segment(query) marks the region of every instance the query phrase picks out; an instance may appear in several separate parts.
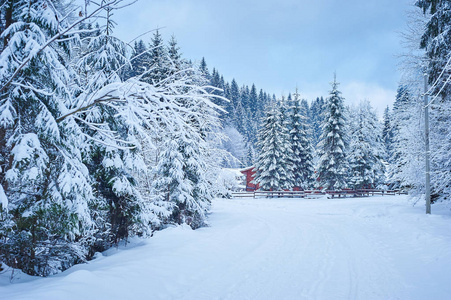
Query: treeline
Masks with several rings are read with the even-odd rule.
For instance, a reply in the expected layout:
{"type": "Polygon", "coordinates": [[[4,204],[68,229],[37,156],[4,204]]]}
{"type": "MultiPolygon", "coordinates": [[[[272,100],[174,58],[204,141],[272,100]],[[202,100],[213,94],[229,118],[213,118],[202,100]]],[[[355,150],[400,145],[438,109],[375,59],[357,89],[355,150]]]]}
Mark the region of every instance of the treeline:
{"type": "Polygon", "coordinates": [[[385,163],[387,158],[383,138],[383,128],[377,117],[376,113],[368,101],[361,102],[357,107],[346,107],[335,79],[329,96],[325,101],[320,98],[313,102],[310,109],[306,100],[300,100],[297,91],[293,98],[281,99],[268,105],[258,137],[258,150],[259,154],[255,166],[256,171],[255,180],[264,190],[278,190],[298,188],[303,189],[319,188],[330,189],[355,188],[353,189],[383,187],[387,182],[385,176],[385,163]],[[320,111],[312,112],[312,108],[316,110],[317,106],[320,111]]]}

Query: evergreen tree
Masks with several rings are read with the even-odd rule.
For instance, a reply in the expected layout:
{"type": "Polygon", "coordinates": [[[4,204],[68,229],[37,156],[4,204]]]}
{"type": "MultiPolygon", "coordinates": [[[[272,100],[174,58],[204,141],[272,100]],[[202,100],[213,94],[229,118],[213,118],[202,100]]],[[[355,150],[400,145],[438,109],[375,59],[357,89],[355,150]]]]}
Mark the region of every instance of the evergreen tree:
{"type": "Polygon", "coordinates": [[[178,224],[188,224],[194,229],[203,226],[205,222],[206,213],[208,212],[210,204],[207,181],[205,177],[206,166],[200,151],[199,140],[188,134],[188,131],[180,130],[175,130],[172,134],[165,139],[163,143],[163,151],[160,156],[160,159],[155,172],[158,178],[154,183],[154,188],[158,193],[159,201],[164,201],[169,203],[174,208],[169,220],[178,224]]]}
{"type": "Polygon", "coordinates": [[[322,128],[321,140],[318,146],[320,147],[319,156],[318,179],[318,185],[326,189],[338,189],[346,187],[346,176],[348,168],[346,157],[346,148],[345,129],[344,108],[343,99],[339,90],[337,89],[339,84],[334,76],[334,82],[331,84],[332,88],[330,95],[325,104],[324,122],[322,128]]]}
{"type": "Polygon", "coordinates": [[[131,65],[124,79],[128,79],[128,78],[137,76],[143,73],[148,65],[149,59],[149,55],[148,50],[143,40],[138,41],[134,43],[133,55],[131,59],[131,65]]]}
{"type": "Polygon", "coordinates": [[[177,70],[181,69],[180,68],[179,64],[181,59],[181,54],[179,53],[180,47],[178,47],[177,41],[174,35],[172,35],[170,41],[169,40],[168,53],[170,60],[171,58],[171,62],[173,65],[173,69],[177,70]]]}
{"type": "Polygon", "coordinates": [[[256,113],[258,109],[258,99],[257,90],[255,86],[255,84],[252,84],[249,95],[249,100],[250,110],[252,114],[252,115],[253,120],[256,116],[256,113]]]}
{"type": "MultiPolygon", "coordinates": [[[[95,212],[104,218],[96,218],[103,224],[97,224],[97,228],[103,228],[103,232],[99,232],[98,239],[104,242],[96,244],[96,251],[102,251],[111,246],[130,236],[150,232],[144,213],[146,209],[146,205],[136,185],[137,180],[133,175],[135,169],[141,165],[142,156],[137,144],[137,134],[132,127],[128,126],[127,116],[123,117],[116,107],[102,105],[94,108],[85,114],[90,123],[82,123],[88,136],[92,134],[93,138],[89,143],[89,149],[86,155],[86,163],[95,183],[98,199],[97,207],[106,209],[104,217],[100,208],[95,212]],[[100,130],[94,133],[92,123],[98,124],[100,130]],[[115,134],[105,134],[105,132],[114,132],[115,134]],[[105,222],[109,226],[102,226],[105,222]]],[[[90,38],[86,53],[82,54],[81,66],[90,68],[90,75],[87,86],[83,87],[83,91],[79,96],[79,101],[84,102],[93,94],[107,85],[122,82],[118,71],[127,61],[125,54],[126,44],[111,35],[112,14],[107,10],[105,30],[98,35],[90,38]]]]}
{"type": "Polygon", "coordinates": [[[311,135],[312,145],[314,149],[317,149],[320,141],[320,138],[322,134],[322,126],[324,122],[324,120],[323,122],[325,102],[322,96],[313,101],[310,107],[310,119],[311,135]]]}
{"type": "Polygon", "coordinates": [[[289,118],[290,140],[292,152],[292,156],[290,160],[293,166],[294,187],[299,187],[303,189],[307,189],[311,187],[313,179],[313,162],[312,151],[307,134],[307,127],[306,123],[307,119],[303,113],[302,105],[297,93],[296,93],[294,98],[291,102],[291,106],[289,112],[289,118]]]}
{"type": "Polygon", "coordinates": [[[286,128],[282,125],[280,111],[275,103],[267,108],[266,114],[259,132],[258,139],[259,154],[255,166],[256,173],[254,182],[259,184],[263,190],[274,190],[291,189],[293,186],[292,167],[289,160],[291,149],[287,143],[289,136],[286,128]]]}
{"type": "Polygon", "coordinates": [[[146,82],[157,85],[162,84],[161,81],[167,77],[169,70],[169,66],[167,50],[165,46],[161,35],[158,30],[154,34],[149,47],[149,59],[147,63],[147,73],[141,78],[146,82]]]}
{"type": "Polygon", "coordinates": [[[391,163],[389,167],[389,180],[393,188],[399,188],[403,185],[402,172],[406,163],[407,151],[409,151],[405,148],[409,143],[407,137],[408,135],[403,133],[407,126],[409,126],[411,102],[411,96],[408,89],[405,85],[400,85],[398,88],[396,98],[393,107],[393,122],[392,126],[393,140],[393,148],[390,159],[391,163]]]}
{"type": "Polygon", "coordinates": [[[355,120],[351,129],[351,138],[348,157],[350,168],[350,176],[349,180],[351,187],[356,189],[369,188],[376,188],[379,184],[383,183],[385,170],[383,162],[384,153],[383,142],[381,138],[380,126],[376,114],[373,110],[369,102],[365,101],[360,103],[358,108],[352,115],[355,120]]]}
{"type": "Polygon", "coordinates": [[[203,57],[200,64],[200,70],[202,74],[206,79],[206,80],[210,80],[210,74],[204,57],[203,57]]]}
{"type": "Polygon", "coordinates": [[[2,32],[6,46],[0,54],[0,85],[2,92],[0,103],[0,163],[2,170],[0,177],[1,186],[0,191],[2,218],[0,222],[0,260],[29,274],[46,276],[68,268],[75,263],[86,260],[88,254],[86,246],[90,237],[93,223],[88,208],[93,196],[87,169],[83,163],[80,150],[84,147],[80,128],[71,116],[62,121],[57,121],[59,116],[65,113],[73,100],[71,91],[77,84],[72,77],[73,72],[68,63],[71,46],[69,40],[53,43],[51,47],[43,47],[58,31],[68,28],[67,15],[62,1],[29,1],[19,0],[10,2],[11,24],[2,32]],[[16,71],[18,72],[13,85],[7,83],[16,71]],[[21,69],[20,64],[29,60],[21,69]]]}
{"type": "MultiPolygon", "coordinates": [[[[451,36],[449,33],[451,29],[451,0],[417,0],[415,4],[422,9],[424,13],[429,13],[430,17],[429,21],[427,22],[425,30],[421,38],[420,48],[424,49],[429,60],[428,61],[427,72],[429,76],[429,83],[432,84],[437,80],[445,67],[450,57],[451,49],[451,36]]],[[[433,92],[437,93],[445,83],[448,76],[442,76],[436,86],[434,87],[433,92]]],[[[442,96],[449,96],[451,91],[450,87],[448,85],[442,92],[442,96]]]]}
{"type": "Polygon", "coordinates": [[[382,135],[382,139],[384,144],[385,152],[385,161],[389,162],[390,164],[393,148],[393,136],[392,121],[392,117],[388,105],[387,107],[384,111],[383,119],[384,117],[384,123],[382,135]]]}

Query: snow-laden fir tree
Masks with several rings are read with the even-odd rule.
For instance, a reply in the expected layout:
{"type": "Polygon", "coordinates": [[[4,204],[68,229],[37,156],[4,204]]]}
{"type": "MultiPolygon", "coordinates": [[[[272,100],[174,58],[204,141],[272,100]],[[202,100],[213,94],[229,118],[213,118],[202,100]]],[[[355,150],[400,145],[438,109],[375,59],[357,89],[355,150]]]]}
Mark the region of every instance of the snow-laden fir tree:
{"type": "Polygon", "coordinates": [[[302,189],[307,189],[311,187],[313,182],[313,171],[314,173],[312,151],[308,137],[307,130],[307,125],[306,110],[302,108],[301,101],[297,92],[295,92],[293,101],[290,101],[290,108],[288,113],[290,144],[292,151],[292,155],[290,159],[293,167],[293,178],[294,180],[293,185],[302,189]]]}
{"type": "Polygon", "coordinates": [[[323,120],[321,140],[319,144],[319,161],[317,174],[318,178],[318,185],[326,189],[340,189],[346,187],[348,167],[346,155],[345,122],[343,97],[338,89],[339,84],[334,75],[334,81],[331,83],[332,87],[329,98],[326,101],[324,108],[324,116],[323,120]]]}
{"type": "Polygon", "coordinates": [[[204,225],[205,219],[205,215],[209,208],[210,199],[206,197],[206,191],[208,187],[205,184],[205,178],[203,178],[205,169],[201,164],[199,149],[193,140],[192,136],[188,136],[184,130],[176,130],[171,135],[166,137],[163,143],[163,150],[160,156],[159,162],[155,171],[156,179],[153,184],[159,201],[165,201],[170,204],[173,208],[169,221],[179,224],[187,224],[195,228],[204,225]]]}
{"type": "MultiPolygon", "coordinates": [[[[284,144],[283,147],[287,148],[286,157],[285,169],[286,173],[286,179],[280,187],[284,190],[288,190],[292,189],[295,185],[294,180],[294,162],[295,156],[293,152],[290,132],[292,128],[290,116],[290,101],[282,96],[282,99],[278,101],[277,106],[279,111],[279,115],[281,128],[281,142],[284,144]]],[[[291,97],[291,94],[288,95],[291,97]]]]}
{"type": "Polygon", "coordinates": [[[262,124],[258,134],[258,148],[259,152],[255,166],[256,174],[254,179],[254,183],[258,183],[263,190],[275,190],[290,189],[293,187],[292,166],[289,157],[291,157],[291,148],[289,142],[289,133],[286,127],[283,126],[279,108],[275,103],[271,103],[266,110],[266,115],[262,120],[262,124]]]}
{"type": "Polygon", "coordinates": [[[324,106],[325,102],[323,98],[324,97],[320,97],[315,99],[310,106],[310,111],[309,115],[310,115],[311,139],[311,142],[312,146],[315,150],[318,149],[317,145],[319,144],[322,133],[322,126],[324,123],[323,119],[324,115],[324,106]]]}
{"type": "Polygon", "coordinates": [[[441,76],[442,72],[445,67],[450,68],[448,63],[451,56],[451,36],[449,33],[451,29],[451,4],[449,0],[417,0],[415,5],[422,9],[424,14],[427,14],[429,18],[425,26],[423,33],[421,37],[420,48],[425,50],[428,59],[426,71],[428,75],[429,83],[434,94],[441,92],[443,97],[450,101],[449,97],[451,93],[451,87],[446,82],[449,76],[447,72],[441,76]]]}
{"type": "Polygon", "coordinates": [[[412,180],[407,180],[407,174],[406,172],[409,167],[409,161],[411,157],[408,153],[414,148],[409,146],[411,142],[408,137],[410,136],[419,134],[417,138],[422,136],[417,125],[421,124],[412,124],[412,118],[411,113],[413,113],[414,105],[411,94],[407,86],[401,84],[398,88],[396,98],[393,106],[392,119],[393,147],[390,160],[388,179],[392,188],[399,188],[408,186],[407,182],[412,180]]]}
{"type": "Polygon", "coordinates": [[[362,101],[357,108],[351,111],[351,134],[348,157],[349,165],[349,186],[355,189],[370,188],[375,188],[384,182],[385,166],[383,160],[385,155],[383,142],[381,136],[381,125],[378,120],[376,114],[368,101],[362,101]]]}
{"type": "Polygon", "coordinates": [[[154,34],[152,38],[151,43],[149,46],[149,58],[146,62],[146,71],[142,77],[142,80],[151,84],[157,85],[162,84],[162,80],[164,80],[168,75],[169,62],[168,59],[168,54],[161,35],[158,30],[154,34]]]}
{"type": "Polygon", "coordinates": [[[148,62],[150,57],[148,50],[143,40],[138,40],[140,41],[135,41],[133,49],[133,53],[130,62],[130,66],[127,66],[127,70],[126,75],[124,79],[129,79],[130,77],[134,77],[142,74],[148,66],[148,62]]]}
{"type": "Polygon", "coordinates": [[[1,184],[0,195],[2,206],[2,219],[0,223],[0,260],[29,274],[38,275],[49,275],[65,269],[78,262],[86,260],[87,246],[93,225],[88,206],[93,199],[88,170],[83,163],[80,151],[84,146],[81,129],[72,116],[58,122],[59,117],[67,112],[73,100],[72,89],[78,85],[72,79],[74,73],[68,63],[71,46],[71,39],[63,40],[45,47],[46,43],[61,30],[67,29],[69,8],[66,12],[67,5],[62,1],[28,1],[18,0],[11,7],[11,23],[2,33],[6,46],[0,55],[0,87],[1,91],[0,108],[0,162],[2,171],[0,177],[1,184]]]}
{"type": "Polygon", "coordinates": [[[392,116],[389,107],[387,106],[388,107],[384,110],[384,114],[383,116],[384,120],[382,136],[382,140],[384,144],[385,154],[384,160],[389,163],[391,162],[392,151],[393,147],[393,135],[392,120],[392,116]]]}
{"type": "MultiPolygon", "coordinates": [[[[130,236],[149,232],[149,217],[145,202],[137,187],[137,180],[134,176],[138,168],[143,168],[142,151],[139,147],[137,132],[130,124],[129,116],[124,114],[120,104],[115,106],[111,105],[97,105],[84,112],[83,119],[79,118],[89,139],[89,148],[86,154],[86,162],[94,180],[98,199],[96,206],[97,228],[102,228],[98,238],[103,244],[96,243],[96,250],[100,251],[130,236]]],[[[120,73],[123,66],[127,64],[126,49],[126,44],[112,36],[113,23],[111,10],[106,8],[106,26],[100,31],[98,35],[86,38],[87,45],[86,50],[79,62],[80,68],[89,68],[89,78],[86,86],[82,86],[82,93],[78,96],[79,102],[89,103],[93,94],[108,85],[121,82],[120,73]]]]}
{"type": "Polygon", "coordinates": [[[206,225],[206,215],[209,209],[213,193],[214,173],[218,171],[222,158],[213,159],[214,154],[222,151],[214,148],[215,143],[211,142],[211,137],[220,124],[218,116],[219,108],[209,99],[215,95],[207,94],[202,84],[207,82],[202,70],[191,72],[191,68],[186,71],[187,77],[182,78],[186,85],[180,85],[180,91],[179,102],[183,108],[182,112],[183,122],[179,122],[174,125],[171,131],[167,133],[161,144],[162,151],[159,156],[158,163],[153,173],[155,178],[153,188],[156,194],[157,201],[166,201],[173,209],[168,221],[180,224],[188,224],[194,229],[206,225]]]}

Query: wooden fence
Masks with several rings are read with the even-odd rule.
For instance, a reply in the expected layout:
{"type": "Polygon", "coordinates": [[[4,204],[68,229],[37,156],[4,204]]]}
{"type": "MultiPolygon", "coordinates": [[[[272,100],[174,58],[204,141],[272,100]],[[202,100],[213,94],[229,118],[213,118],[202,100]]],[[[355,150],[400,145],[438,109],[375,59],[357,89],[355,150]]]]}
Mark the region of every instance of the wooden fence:
{"type": "Polygon", "coordinates": [[[366,189],[351,190],[346,189],[344,190],[325,190],[327,191],[319,190],[291,191],[261,191],[259,190],[251,192],[233,192],[232,195],[235,198],[301,198],[316,198],[322,195],[328,195],[328,198],[332,198],[339,197],[337,198],[352,197],[367,197],[377,195],[392,195],[407,194],[407,192],[399,190],[388,190],[366,189]]]}

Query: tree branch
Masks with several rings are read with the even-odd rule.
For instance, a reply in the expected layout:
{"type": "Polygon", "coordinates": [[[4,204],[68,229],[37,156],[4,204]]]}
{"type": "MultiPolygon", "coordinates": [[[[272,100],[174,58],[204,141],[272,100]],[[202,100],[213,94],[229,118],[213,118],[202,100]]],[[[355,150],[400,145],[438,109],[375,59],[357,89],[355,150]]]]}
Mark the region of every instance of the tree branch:
{"type": "MultiPolygon", "coordinates": [[[[59,33],[54,36],[38,50],[35,54],[36,55],[40,53],[52,43],[57,40],[62,36],[70,32],[69,31],[82,22],[91,18],[107,7],[121,2],[124,0],[114,0],[110,2],[101,5],[90,14],[76,22],[71,25],[63,31],[59,33]]],[[[19,66],[7,82],[0,88],[0,93],[4,91],[13,81],[17,77],[20,72],[30,61],[34,56],[30,56],[19,66]]]]}

